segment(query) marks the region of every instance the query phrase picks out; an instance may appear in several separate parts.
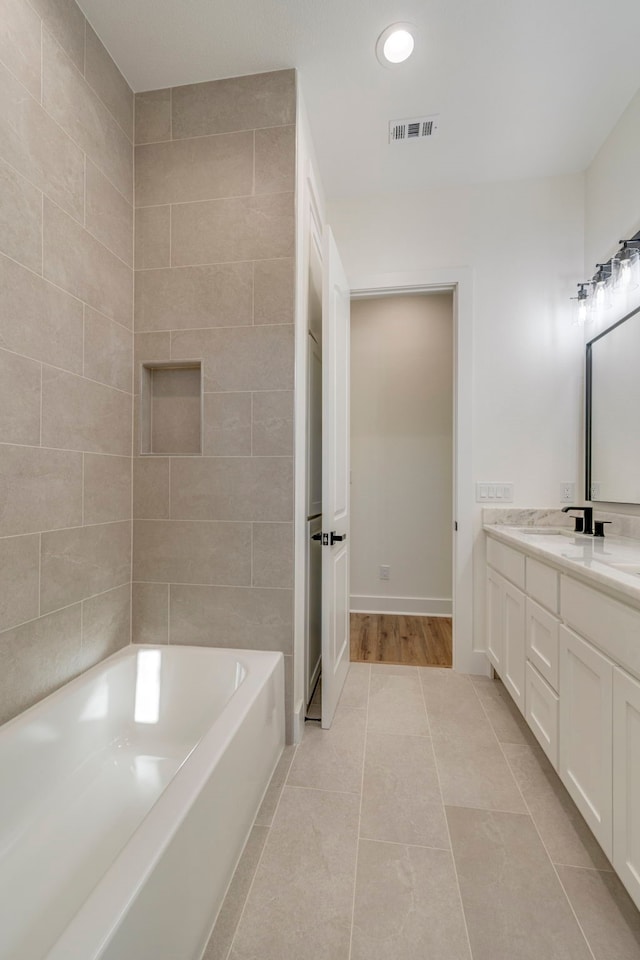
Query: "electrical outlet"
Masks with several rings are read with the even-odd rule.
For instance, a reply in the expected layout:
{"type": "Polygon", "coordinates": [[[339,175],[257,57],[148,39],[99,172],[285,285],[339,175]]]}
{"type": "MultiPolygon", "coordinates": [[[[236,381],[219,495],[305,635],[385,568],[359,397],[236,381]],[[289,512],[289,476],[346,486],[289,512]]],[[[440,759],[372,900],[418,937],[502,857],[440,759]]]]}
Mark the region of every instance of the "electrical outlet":
{"type": "Polygon", "coordinates": [[[601,489],[599,481],[591,481],[591,495],[590,500],[601,500],[601,489]]]}
{"type": "Polygon", "coordinates": [[[565,503],[573,503],[575,499],[575,482],[561,482],[560,502],[565,503]]]}
{"type": "Polygon", "coordinates": [[[383,581],[390,581],[390,565],[380,565],[379,572],[379,579],[383,581]]]}

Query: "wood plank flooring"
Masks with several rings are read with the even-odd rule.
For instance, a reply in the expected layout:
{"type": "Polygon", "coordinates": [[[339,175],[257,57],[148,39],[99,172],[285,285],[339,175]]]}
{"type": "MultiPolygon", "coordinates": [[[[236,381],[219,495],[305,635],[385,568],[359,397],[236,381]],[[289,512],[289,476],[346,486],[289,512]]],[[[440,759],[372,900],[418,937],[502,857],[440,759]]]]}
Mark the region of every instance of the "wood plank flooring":
{"type": "Polygon", "coordinates": [[[451,618],[380,614],[352,613],[350,619],[351,661],[360,662],[399,664],[413,666],[429,666],[452,667],[452,622],[451,618]]]}

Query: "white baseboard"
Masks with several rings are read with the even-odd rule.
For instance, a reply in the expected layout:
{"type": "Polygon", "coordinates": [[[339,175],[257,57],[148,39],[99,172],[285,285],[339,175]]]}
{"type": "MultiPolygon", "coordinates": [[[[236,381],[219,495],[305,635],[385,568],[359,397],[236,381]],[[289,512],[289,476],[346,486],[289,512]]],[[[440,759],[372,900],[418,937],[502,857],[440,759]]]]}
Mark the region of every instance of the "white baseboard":
{"type": "Polygon", "coordinates": [[[376,613],[413,615],[418,616],[452,617],[452,601],[448,599],[413,597],[364,596],[352,595],[350,599],[350,613],[376,613]]]}

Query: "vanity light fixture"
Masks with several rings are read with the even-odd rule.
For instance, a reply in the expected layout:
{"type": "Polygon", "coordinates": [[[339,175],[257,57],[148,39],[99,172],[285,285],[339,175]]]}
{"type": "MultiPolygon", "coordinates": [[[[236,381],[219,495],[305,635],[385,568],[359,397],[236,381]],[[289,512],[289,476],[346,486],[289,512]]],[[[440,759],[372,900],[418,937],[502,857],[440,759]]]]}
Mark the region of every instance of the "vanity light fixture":
{"type": "Polygon", "coordinates": [[[629,294],[640,286],[640,231],[629,239],[618,241],[623,245],[608,262],[596,264],[597,269],[591,279],[578,284],[578,296],[571,299],[575,302],[574,315],[574,323],[580,324],[601,318],[606,311],[614,305],[621,310],[629,308],[629,294]]]}
{"type": "Polygon", "coordinates": [[[415,29],[412,24],[399,22],[388,26],[380,35],[376,43],[376,55],[379,62],[385,67],[393,67],[407,60],[411,55],[414,49],[414,35],[415,29]]]}

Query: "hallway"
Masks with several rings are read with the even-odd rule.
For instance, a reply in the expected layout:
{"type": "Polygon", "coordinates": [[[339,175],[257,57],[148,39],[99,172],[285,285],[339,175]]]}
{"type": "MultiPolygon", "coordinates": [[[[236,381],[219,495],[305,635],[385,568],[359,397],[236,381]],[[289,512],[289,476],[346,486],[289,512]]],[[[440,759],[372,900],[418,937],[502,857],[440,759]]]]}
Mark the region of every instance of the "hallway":
{"type": "Polygon", "coordinates": [[[203,959],[211,960],[377,960],[637,960],[640,956],[640,917],[499,681],[461,676],[451,670],[353,663],[331,731],[307,723],[302,744],[287,749],[271,784],[203,959]]]}
{"type": "Polygon", "coordinates": [[[381,663],[424,667],[429,666],[452,667],[452,621],[450,617],[438,617],[411,615],[350,613],[350,658],[352,662],[381,663]]]}

